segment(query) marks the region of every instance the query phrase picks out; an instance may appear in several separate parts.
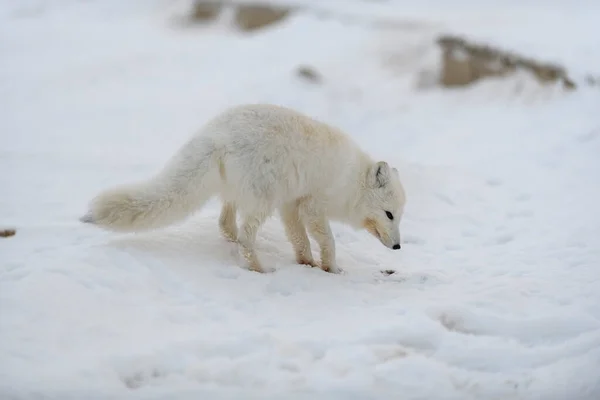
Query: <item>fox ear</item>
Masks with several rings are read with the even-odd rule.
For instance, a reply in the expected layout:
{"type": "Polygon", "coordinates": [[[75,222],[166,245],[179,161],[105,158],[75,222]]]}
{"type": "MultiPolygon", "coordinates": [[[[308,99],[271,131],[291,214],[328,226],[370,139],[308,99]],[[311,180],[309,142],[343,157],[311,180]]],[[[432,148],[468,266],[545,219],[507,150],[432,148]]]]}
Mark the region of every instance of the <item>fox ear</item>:
{"type": "Polygon", "coordinates": [[[376,188],[380,188],[385,186],[388,184],[390,176],[390,168],[386,161],[381,161],[374,164],[371,168],[369,172],[369,178],[368,180],[371,187],[376,188]]]}

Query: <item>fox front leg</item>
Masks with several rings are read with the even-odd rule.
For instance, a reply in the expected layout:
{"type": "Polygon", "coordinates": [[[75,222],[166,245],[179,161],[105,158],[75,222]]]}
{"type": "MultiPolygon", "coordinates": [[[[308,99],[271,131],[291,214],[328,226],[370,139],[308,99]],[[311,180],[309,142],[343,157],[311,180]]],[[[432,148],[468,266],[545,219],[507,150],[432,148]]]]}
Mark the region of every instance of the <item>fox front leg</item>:
{"type": "Polygon", "coordinates": [[[313,237],[320,247],[321,269],[327,272],[336,273],[340,273],[341,269],[337,266],[336,255],[335,240],[328,221],[324,213],[309,198],[299,204],[302,219],[306,221],[309,233],[313,237]]]}
{"type": "Polygon", "coordinates": [[[317,263],[313,260],[309,239],[303,222],[300,216],[299,211],[298,202],[292,202],[281,206],[280,214],[285,230],[286,234],[293,247],[295,254],[297,264],[309,265],[313,267],[318,267],[317,263]]]}

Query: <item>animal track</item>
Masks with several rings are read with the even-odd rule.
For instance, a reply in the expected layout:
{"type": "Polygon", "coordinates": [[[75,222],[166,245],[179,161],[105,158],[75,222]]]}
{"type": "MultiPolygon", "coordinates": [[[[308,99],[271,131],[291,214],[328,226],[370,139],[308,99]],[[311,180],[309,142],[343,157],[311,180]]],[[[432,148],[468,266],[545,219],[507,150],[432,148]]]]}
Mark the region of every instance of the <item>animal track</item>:
{"type": "Polygon", "coordinates": [[[454,206],[456,205],[454,201],[451,198],[444,194],[437,193],[436,195],[435,193],[435,197],[440,200],[449,205],[454,206]]]}
{"type": "Polygon", "coordinates": [[[155,367],[148,371],[139,371],[127,376],[121,378],[126,387],[130,389],[137,389],[146,384],[151,380],[158,379],[167,375],[162,371],[155,367]]]}
{"type": "Polygon", "coordinates": [[[531,210],[519,210],[517,211],[511,211],[506,214],[506,217],[510,219],[528,218],[533,216],[533,211],[531,210]]]}
{"type": "Polygon", "coordinates": [[[490,186],[495,187],[500,186],[503,184],[502,180],[501,180],[497,178],[490,178],[486,180],[486,183],[490,186]]]}
{"type": "Polygon", "coordinates": [[[515,238],[516,237],[512,234],[507,234],[509,233],[498,236],[495,240],[496,244],[506,244],[514,240],[515,238]]]}
{"type": "Polygon", "coordinates": [[[405,243],[417,245],[424,245],[426,242],[423,238],[409,234],[405,234],[402,241],[405,243]]]}

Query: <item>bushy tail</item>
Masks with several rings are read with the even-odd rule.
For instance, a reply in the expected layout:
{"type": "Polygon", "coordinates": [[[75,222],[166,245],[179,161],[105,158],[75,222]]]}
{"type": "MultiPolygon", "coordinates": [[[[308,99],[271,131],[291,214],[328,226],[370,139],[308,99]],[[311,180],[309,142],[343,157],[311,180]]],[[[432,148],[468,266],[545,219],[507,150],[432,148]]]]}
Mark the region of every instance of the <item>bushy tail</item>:
{"type": "Polygon", "coordinates": [[[216,193],[218,182],[218,168],[214,168],[218,162],[213,146],[204,146],[195,139],[181,149],[157,176],[146,182],[121,186],[109,189],[101,193],[92,200],[88,212],[80,218],[81,222],[94,224],[104,229],[123,232],[144,231],[163,227],[183,220],[200,207],[216,193]]]}

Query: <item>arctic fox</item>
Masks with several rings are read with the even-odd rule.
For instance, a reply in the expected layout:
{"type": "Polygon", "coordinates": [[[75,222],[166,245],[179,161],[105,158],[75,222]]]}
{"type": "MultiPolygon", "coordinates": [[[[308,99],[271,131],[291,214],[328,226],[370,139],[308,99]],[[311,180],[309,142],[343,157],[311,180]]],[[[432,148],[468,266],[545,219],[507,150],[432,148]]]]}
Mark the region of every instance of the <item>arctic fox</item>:
{"type": "Polygon", "coordinates": [[[177,152],[160,172],[148,181],[117,187],[104,191],[91,201],[89,210],[80,220],[108,230],[125,232],[142,231],[163,227],[181,221],[200,208],[213,196],[218,195],[222,201],[219,223],[221,234],[229,241],[236,242],[249,270],[265,272],[255,251],[255,242],[258,229],[276,209],[279,213],[288,239],[292,245],[297,263],[318,267],[312,256],[307,230],[320,247],[321,269],[333,273],[340,273],[336,260],[335,243],[329,221],[340,221],[356,229],[365,229],[387,247],[396,250],[401,248],[399,226],[405,206],[405,192],[396,169],[384,161],[375,162],[340,130],[288,108],[266,104],[249,104],[232,107],[212,119],[177,152]],[[239,232],[235,217],[238,212],[242,215],[239,232]]]}

